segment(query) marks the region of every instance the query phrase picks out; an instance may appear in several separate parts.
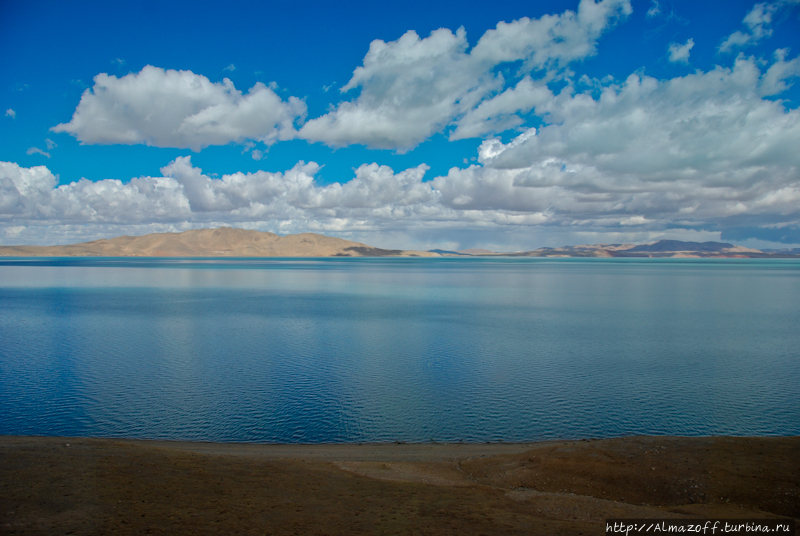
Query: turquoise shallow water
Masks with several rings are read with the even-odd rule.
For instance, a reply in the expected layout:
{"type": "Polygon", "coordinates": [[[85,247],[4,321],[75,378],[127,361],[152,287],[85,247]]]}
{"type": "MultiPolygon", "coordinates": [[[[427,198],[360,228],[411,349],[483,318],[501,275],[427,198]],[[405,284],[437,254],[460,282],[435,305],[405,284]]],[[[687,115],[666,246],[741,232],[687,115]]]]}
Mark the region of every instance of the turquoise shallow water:
{"type": "Polygon", "coordinates": [[[512,441],[650,434],[703,435],[800,435],[800,260],[558,259],[60,259],[0,258],[0,434],[21,434],[263,442],[512,441]]]}

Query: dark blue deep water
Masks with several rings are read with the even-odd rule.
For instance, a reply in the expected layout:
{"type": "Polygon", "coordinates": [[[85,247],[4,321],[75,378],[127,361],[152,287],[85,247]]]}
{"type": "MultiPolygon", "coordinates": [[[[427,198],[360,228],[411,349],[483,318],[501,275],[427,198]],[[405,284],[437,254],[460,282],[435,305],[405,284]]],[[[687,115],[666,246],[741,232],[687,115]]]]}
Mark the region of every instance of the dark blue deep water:
{"type": "Polygon", "coordinates": [[[0,434],[19,434],[261,442],[508,441],[619,436],[634,434],[714,435],[798,435],[800,431],[800,266],[799,260],[515,259],[4,259],[0,259],[0,434]]]}

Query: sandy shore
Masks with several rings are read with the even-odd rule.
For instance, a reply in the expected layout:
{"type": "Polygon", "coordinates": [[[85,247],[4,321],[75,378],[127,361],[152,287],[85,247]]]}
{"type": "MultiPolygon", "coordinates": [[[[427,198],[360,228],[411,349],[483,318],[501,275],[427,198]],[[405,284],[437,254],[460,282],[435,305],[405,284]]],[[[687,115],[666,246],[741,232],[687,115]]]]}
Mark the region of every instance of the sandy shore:
{"type": "Polygon", "coordinates": [[[737,518],[800,517],[800,438],[705,438],[637,437],[604,440],[501,444],[267,445],[0,436],[0,534],[321,534],[603,534],[605,518],[737,518]]]}

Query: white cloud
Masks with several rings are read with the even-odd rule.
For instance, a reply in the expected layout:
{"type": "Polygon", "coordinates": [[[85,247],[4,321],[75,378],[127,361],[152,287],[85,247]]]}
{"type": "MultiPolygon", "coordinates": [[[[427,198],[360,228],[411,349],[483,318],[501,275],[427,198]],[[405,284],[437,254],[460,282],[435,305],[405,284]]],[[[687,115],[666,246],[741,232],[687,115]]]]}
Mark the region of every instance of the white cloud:
{"type": "Polygon", "coordinates": [[[0,166],[0,221],[15,220],[27,225],[45,222],[60,225],[75,223],[85,224],[98,222],[131,224],[139,222],[170,221],[191,216],[185,197],[178,195],[178,186],[175,180],[170,178],[133,178],[127,183],[116,180],[89,181],[85,179],[65,185],[59,186],[56,177],[44,166],[23,168],[14,163],[2,162],[0,166]]]}
{"type": "Polygon", "coordinates": [[[259,82],[245,94],[235,88],[231,80],[225,79],[220,83],[212,83],[206,77],[187,71],[166,70],[147,65],[142,71],[119,78],[105,74],[96,75],[93,88],[85,90],[71,121],[52,128],[54,132],[68,132],[85,144],[145,144],[160,147],[190,148],[196,151],[210,145],[221,145],[255,140],[270,144],[280,139],[286,139],[295,136],[294,122],[305,114],[306,108],[302,101],[292,96],[285,102],[271,89],[259,82]]]}
{"type": "Polygon", "coordinates": [[[672,62],[688,63],[690,52],[694,45],[694,41],[690,37],[685,44],[671,43],[668,48],[669,56],[669,61],[672,62]]]}
{"type": "MultiPolygon", "coordinates": [[[[48,158],[51,158],[51,154],[48,152],[37,147],[31,147],[26,150],[26,154],[29,155],[39,154],[48,158]]],[[[46,146],[48,151],[53,149],[53,148],[57,147],[57,144],[48,138],[49,139],[45,139],[46,146]]]]}
{"type": "Polygon", "coordinates": [[[12,108],[11,110],[10,108],[6,110],[5,115],[14,119],[16,118],[16,113],[12,108]]]}
{"type": "MultiPolygon", "coordinates": [[[[777,50],[771,64],[741,55],[730,66],[664,80],[635,73],[622,82],[610,77],[572,81],[572,73],[554,73],[571,62],[593,54],[601,31],[631,11],[628,1],[583,2],[577,12],[504,23],[484,35],[470,52],[464,31],[437,30],[424,39],[410,31],[394,42],[374,41],[362,64],[342,91],[360,90],[359,95],[304,125],[298,136],[336,146],[358,144],[401,151],[448,127],[452,141],[517,128],[522,132],[513,140],[484,139],[475,157],[442,176],[425,182],[426,164],[398,172],[377,164],[362,164],[348,180],[323,186],[314,181],[319,165],[301,162],[283,173],[233,173],[217,178],[203,174],[187,157],[177,158],[162,169],[162,177],[138,177],[128,182],[83,180],[59,186],[47,167],[23,168],[7,162],[0,167],[0,227],[6,231],[31,226],[52,232],[54,225],[104,229],[111,225],[142,229],[230,224],[283,233],[307,231],[334,233],[389,247],[385,240],[368,240],[369,233],[395,239],[438,236],[468,244],[487,246],[501,234],[523,246],[532,235],[613,237],[615,241],[640,241],[670,237],[713,239],[726,229],[800,228],[800,111],[769,97],[784,93],[800,73],[800,57],[790,58],[788,49],[777,50]],[[508,86],[495,67],[508,60],[521,62],[520,78],[508,86]],[[537,128],[524,128],[522,114],[538,119],[537,128]],[[566,78],[558,92],[547,82],[566,78]]],[[[140,73],[121,78],[99,75],[92,90],[85,92],[71,123],[57,127],[88,143],[113,143],[114,136],[132,143],[195,148],[214,143],[238,142],[258,161],[266,154],[254,144],[297,136],[293,122],[305,109],[301,101],[281,101],[273,87],[258,85],[243,95],[228,81],[215,84],[196,74],[147,67],[140,73]],[[248,120],[272,102],[284,119],[248,120]],[[114,107],[122,102],[131,105],[126,112],[114,107]]],[[[745,21],[753,36],[769,32],[768,5],[745,21]]],[[[669,61],[688,62],[694,41],[669,46],[669,61]]]]}
{"type": "Polygon", "coordinates": [[[652,0],[651,5],[646,14],[647,19],[648,18],[652,18],[660,14],[661,11],[660,6],[658,0],[652,0]]]}
{"type": "Polygon", "coordinates": [[[110,179],[93,182],[85,179],[59,186],[54,175],[44,166],[25,168],[10,162],[0,163],[0,221],[24,223],[42,222],[54,224],[79,223],[93,224],[106,223],[202,222],[207,221],[248,222],[297,220],[298,225],[307,225],[310,220],[329,224],[353,218],[360,220],[390,219],[424,205],[435,205],[438,198],[430,183],[421,182],[428,167],[424,164],[396,174],[386,166],[364,164],[355,170],[355,175],[349,182],[318,186],[313,178],[319,168],[318,164],[301,162],[284,173],[235,173],[216,179],[203,174],[201,169],[194,167],[189,156],[177,158],[161,170],[163,177],[136,177],[126,183],[110,179]]]}
{"type": "MultiPolygon", "coordinates": [[[[547,15],[537,19],[524,18],[508,23],[500,22],[494,30],[487,31],[470,52],[463,27],[454,33],[446,29],[439,29],[422,39],[412,30],[393,42],[373,41],[361,67],[356,68],[350,81],[342,89],[343,93],[360,87],[360,95],[354,100],[342,102],[331,112],[307,122],[300,131],[300,137],[334,146],[361,144],[371,147],[404,151],[412,148],[444,128],[456,118],[472,111],[488,95],[503,89],[504,80],[492,70],[501,63],[523,61],[522,72],[564,68],[570,63],[595,54],[597,41],[603,32],[618,19],[631,13],[630,0],[581,0],[577,12],[567,11],[559,15],[547,15]]],[[[520,122],[513,113],[531,107],[524,101],[515,111],[513,101],[528,99],[528,81],[509,94],[468,117],[454,138],[505,128],[520,122]],[[504,117],[478,119],[493,106],[504,112],[504,117]]]]}
{"type": "Polygon", "coordinates": [[[124,183],[116,180],[80,181],[59,186],[53,174],[45,167],[23,168],[13,163],[0,163],[0,236],[13,243],[69,242],[123,234],[138,234],[226,224],[272,231],[284,234],[309,231],[338,235],[386,247],[408,247],[416,234],[426,244],[432,233],[456,235],[470,229],[478,233],[486,229],[535,225],[547,221],[544,215],[503,210],[455,210],[440,202],[442,195],[431,182],[422,182],[428,166],[422,165],[397,173],[385,166],[365,164],[357,168],[350,181],[322,186],[315,183],[314,175],[320,167],[313,163],[300,163],[284,173],[235,173],[215,179],[192,166],[189,156],[174,160],[162,169],[163,177],[139,177],[124,183]],[[24,233],[10,232],[21,226],[25,228],[24,233]]]}
{"type": "Polygon", "coordinates": [[[506,62],[524,61],[523,70],[535,70],[547,68],[563,67],[574,61],[583,59],[595,54],[597,41],[604,31],[620,18],[628,16],[632,11],[630,0],[603,0],[597,3],[593,0],[581,0],[577,13],[568,10],[559,15],[546,15],[538,19],[523,18],[509,23],[499,22],[495,30],[486,31],[470,54],[477,59],[495,65],[506,62]]]}
{"type": "Polygon", "coordinates": [[[732,69],[718,67],[713,70],[662,81],[647,76],[631,75],[624,83],[605,87],[596,100],[590,93],[574,93],[568,88],[535,109],[535,113],[548,121],[535,136],[484,161],[496,167],[514,168],[523,167],[547,158],[561,158],[616,174],[677,173],[673,179],[692,169],[696,171],[715,171],[724,163],[738,163],[730,169],[741,169],[757,164],[796,164],[798,156],[787,144],[800,130],[797,110],[786,111],[781,103],[762,99],[759,94],[763,84],[760,71],[754,59],[739,58],[732,69]]]}
{"type": "Polygon", "coordinates": [[[535,82],[527,75],[516,86],[480,103],[477,107],[466,112],[463,117],[458,120],[457,127],[450,135],[450,140],[454,140],[482,136],[490,132],[501,132],[519,125],[524,121],[518,116],[516,112],[528,112],[537,105],[541,105],[552,98],[552,91],[543,82],[535,82]]]}
{"type": "Polygon", "coordinates": [[[771,35],[773,31],[771,26],[774,14],[784,7],[800,4],[800,0],[779,0],[774,2],[757,3],[746,15],[743,20],[743,24],[748,28],[745,32],[740,31],[736,31],[729,35],[722,43],[719,48],[720,53],[730,52],[735,48],[756,44],[760,40],[771,35]]]}
{"type": "Polygon", "coordinates": [[[610,81],[591,83],[588,92],[578,93],[570,86],[556,94],[529,81],[513,89],[521,95],[537,95],[528,101],[512,93],[491,103],[496,111],[479,117],[497,116],[533,101],[533,112],[547,120],[539,129],[528,129],[506,144],[496,139],[485,140],[478,149],[478,164],[452,169],[445,175],[424,182],[425,164],[399,172],[373,163],[359,166],[349,181],[322,186],[314,181],[319,165],[301,162],[284,173],[234,173],[213,179],[192,165],[190,157],[178,158],[162,169],[162,177],[139,177],[128,182],[83,180],[58,187],[47,167],[23,168],[9,162],[0,166],[0,227],[34,226],[48,232],[52,225],[82,225],[102,229],[115,225],[150,233],[157,224],[182,229],[195,226],[231,224],[284,233],[307,231],[335,234],[383,246],[405,247],[437,240],[458,241],[465,245],[491,245],[500,237],[516,249],[539,246],[546,235],[567,243],[591,241],[646,241],[665,237],[714,239],[731,227],[740,235],[751,227],[759,237],[773,228],[800,227],[800,113],[760,95],[776,90],[792,63],[782,50],[764,74],[755,59],[739,58],[731,69],[721,68],[663,81],[637,74],[618,84],[610,81]]]}
{"type": "Polygon", "coordinates": [[[231,72],[235,71],[236,68],[234,64],[232,63],[223,69],[223,71],[227,71],[231,72]]]}
{"type": "Polygon", "coordinates": [[[627,218],[620,220],[619,224],[623,226],[635,226],[647,224],[651,222],[643,216],[632,216],[627,218]]]}
{"type": "Polygon", "coordinates": [[[763,76],[760,91],[761,95],[766,96],[770,96],[779,94],[787,90],[792,85],[787,81],[800,75],[800,56],[794,58],[793,60],[785,61],[789,49],[780,49],[775,51],[775,58],[776,60],[763,76]]]}
{"type": "Polygon", "coordinates": [[[533,214],[541,223],[547,219],[545,213],[549,210],[548,200],[533,189],[516,187],[515,181],[522,172],[517,170],[500,170],[473,165],[465,169],[452,168],[446,176],[434,178],[433,184],[441,194],[441,203],[448,207],[459,210],[471,210],[476,214],[483,211],[510,211],[529,215],[533,214]]]}
{"type": "Polygon", "coordinates": [[[51,159],[51,155],[43,150],[36,147],[31,147],[27,149],[26,154],[28,155],[39,154],[51,159]]]}
{"type": "Polygon", "coordinates": [[[429,168],[425,163],[395,174],[391,168],[374,164],[364,164],[355,170],[355,177],[344,184],[335,183],[331,185],[312,190],[304,205],[309,208],[316,207],[331,209],[360,209],[364,208],[377,209],[395,209],[417,205],[426,205],[437,202],[437,195],[430,182],[422,182],[423,176],[429,168]]]}
{"type": "Polygon", "coordinates": [[[632,74],[623,84],[608,87],[595,99],[588,93],[562,92],[536,108],[536,114],[547,117],[548,123],[537,130],[531,129],[507,145],[497,140],[484,140],[480,150],[481,167],[451,171],[446,180],[438,178],[433,182],[443,193],[443,202],[460,203],[475,209],[485,207],[535,211],[553,215],[550,220],[603,228],[616,222],[666,224],[719,225],[733,217],[764,221],[787,216],[800,217],[800,206],[791,202],[800,187],[800,156],[794,147],[800,146],[800,111],[785,109],[781,103],[760,98],[763,86],[775,87],[774,81],[762,77],[755,60],[740,58],[732,69],[715,69],[665,81],[632,74]],[[638,216],[646,220],[624,219],[638,216]]]}
{"type": "MultiPolygon", "coordinates": [[[[581,0],[576,11],[498,23],[495,29],[487,31],[470,51],[463,27],[455,32],[441,28],[422,39],[412,30],[393,42],[373,41],[361,65],[341,91],[358,90],[355,99],[338,103],[330,112],[307,122],[298,133],[294,127],[305,119],[306,105],[294,96],[285,101],[276,94],[277,85],[257,84],[244,95],[229,80],[214,84],[205,77],[188,71],[166,70],[151,66],[119,78],[103,73],[95,76],[93,87],[85,90],[70,122],[54,126],[52,131],[69,133],[85,144],[138,144],[199,150],[210,145],[259,141],[267,144],[298,137],[336,147],[356,144],[405,152],[454,123],[458,125],[452,139],[474,136],[519,125],[518,112],[530,110],[536,91],[530,78],[500,95],[506,80],[494,69],[504,63],[521,61],[520,73],[545,71],[545,82],[572,63],[596,54],[598,39],[609,27],[632,12],[630,0],[581,0]],[[475,109],[487,96],[492,98],[479,110],[475,109]],[[488,116],[496,110],[499,116],[488,116]]],[[[232,63],[223,70],[234,71],[232,63]]]]}
{"type": "Polygon", "coordinates": [[[472,60],[466,51],[468,45],[463,28],[454,33],[445,29],[436,30],[422,40],[414,31],[409,31],[396,41],[386,43],[379,40],[373,41],[361,67],[357,68],[348,84],[341,89],[345,92],[360,87],[362,91],[356,100],[340,103],[336,109],[321,117],[308,121],[300,131],[300,137],[334,146],[361,144],[377,148],[410,149],[445,127],[460,110],[475,104],[490,90],[498,87],[494,77],[489,75],[486,68],[472,60]]]}
{"type": "Polygon", "coordinates": [[[348,217],[342,211],[353,209],[376,209],[385,210],[433,201],[435,196],[429,184],[421,182],[427,168],[425,164],[396,174],[388,167],[375,164],[364,164],[355,170],[355,177],[344,184],[336,183],[325,186],[317,186],[312,178],[320,167],[314,163],[299,163],[284,174],[259,171],[255,173],[237,173],[214,179],[202,174],[201,170],[192,166],[189,157],[180,157],[161,170],[165,176],[174,178],[179,184],[193,212],[234,212],[245,218],[259,218],[263,216],[280,214],[285,217],[300,210],[307,212],[303,218],[348,217]]]}
{"type": "Polygon", "coordinates": [[[5,206],[14,206],[12,225],[19,225],[26,210],[30,218],[93,222],[246,222],[289,232],[313,229],[324,231],[421,229],[449,231],[527,226],[572,226],[594,232],[635,227],[655,232],[669,226],[719,228],[734,220],[759,224],[788,224],[800,217],[800,206],[796,202],[800,186],[800,113],[760,95],[777,91],[797,62],[781,51],[764,74],[755,59],[739,58],[731,69],[721,68],[662,81],[636,74],[621,83],[598,82],[581,94],[569,86],[557,94],[527,79],[476,109],[476,124],[527,106],[546,121],[539,129],[528,129],[507,144],[496,139],[484,140],[478,152],[479,164],[451,169],[447,175],[424,182],[425,164],[397,173],[385,166],[361,165],[349,181],[320,187],[314,180],[318,165],[301,163],[284,173],[235,173],[216,179],[203,174],[187,157],[179,158],[162,169],[163,177],[143,177],[124,184],[117,181],[80,182],[35,192],[39,203],[13,202],[22,190],[5,188],[5,206]]]}

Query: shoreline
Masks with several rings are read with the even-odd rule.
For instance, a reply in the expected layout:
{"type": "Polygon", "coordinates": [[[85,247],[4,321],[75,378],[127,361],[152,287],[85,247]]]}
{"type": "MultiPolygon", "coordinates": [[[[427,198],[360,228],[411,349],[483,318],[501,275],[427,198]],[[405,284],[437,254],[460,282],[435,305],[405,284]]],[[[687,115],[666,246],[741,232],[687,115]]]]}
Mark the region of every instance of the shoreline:
{"type": "Polygon", "coordinates": [[[253,456],[268,459],[299,459],[306,458],[322,460],[352,460],[366,458],[380,460],[426,460],[459,459],[516,454],[547,447],[561,447],[573,444],[638,441],[658,442],[659,441],[699,442],[718,440],[730,440],[737,441],[783,439],[800,441],[800,435],[767,435],[747,436],[719,435],[697,436],[657,435],[636,435],[601,438],[553,439],[518,442],[441,442],[437,441],[419,442],[394,441],[386,442],[334,443],[271,443],[201,440],[76,436],[4,435],[0,435],[0,449],[7,443],[49,442],[76,442],[85,441],[110,443],[211,455],[253,456]]]}
{"type": "Polygon", "coordinates": [[[287,534],[603,534],[606,518],[791,518],[800,522],[800,437],[705,437],[635,436],[607,439],[506,443],[267,444],[26,436],[0,436],[0,532],[11,534],[144,534],[218,534],[222,533],[287,534]]]}
{"type": "Polygon", "coordinates": [[[800,251],[787,249],[762,251],[725,242],[692,242],[665,240],[647,244],[590,244],[555,247],[542,247],[531,250],[496,252],[484,249],[451,250],[433,249],[425,251],[415,250],[384,249],[335,237],[311,233],[280,236],[273,233],[227,227],[213,229],[197,229],[174,233],[155,233],[139,236],[123,236],[80,243],[44,246],[26,245],[0,245],[0,255],[39,256],[65,255],[70,256],[132,256],[183,257],[188,256],[267,257],[477,257],[509,256],[514,257],[627,257],[644,258],[648,257],[681,258],[768,258],[774,255],[787,255],[791,258],[800,258],[800,251]]]}

